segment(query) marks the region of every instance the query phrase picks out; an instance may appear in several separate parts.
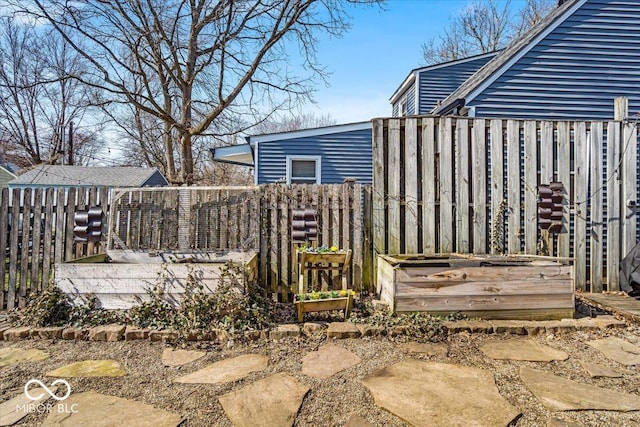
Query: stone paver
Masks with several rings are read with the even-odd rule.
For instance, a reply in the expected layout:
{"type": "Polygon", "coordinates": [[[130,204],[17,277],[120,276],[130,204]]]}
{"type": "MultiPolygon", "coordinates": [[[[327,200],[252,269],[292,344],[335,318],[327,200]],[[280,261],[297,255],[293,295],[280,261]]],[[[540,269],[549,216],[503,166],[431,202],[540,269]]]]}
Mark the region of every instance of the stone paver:
{"type": "Polygon", "coordinates": [[[278,373],[262,380],[257,381],[240,389],[221,396],[219,400],[225,412],[235,427],[255,427],[259,426],[270,427],[288,427],[292,426],[303,399],[310,388],[293,377],[284,373],[278,373]]]}
{"type": "Polygon", "coordinates": [[[67,408],[76,408],[77,412],[67,413],[53,410],[42,426],[69,427],[83,426],[100,427],[127,426],[146,427],[175,427],[183,421],[180,415],[136,401],[98,393],[94,391],[88,391],[83,393],[73,394],[64,401],[67,408]]]}
{"type": "Polygon", "coordinates": [[[127,326],[125,330],[124,336],[126,341],[139,340],[146,340],[149,336],[150,330],[146,328],[138,328],[127,326]]]}
{"type": "Polygon", "coordinates": [[[115,324],[108,325],[104,325],[96,327],[91,329],[89,333],[89,340],[94,341],[102,341],[115,342],[120,340],[123,336],[126,328],[125,325],[115,324]]]}
{"type": "Polygon", "coordinates": [[[587,342],[587,344],[598,350],[610,359],[624,365],[640,365],[640,347],[616,337],[605,338],[587,342]]]}
{"type": "Polygon", "coordinates": [[[350,322],[333,322],[329,324],[327,331],[327,338],[336,338],[340,339],[349,338],[356,338],[360,337],[361,332],[356,325],[350,322]]]}
{"type": "Polygon", "coordinates": [[[295,324],[284,324],[278,326],[270,331],[269,335],[271,339],[278,340],[283,339],[289,337],[296,337],[300,336],[300,327],[295,324]]]}
{"type": "Polygon", "coordinates": [[[386,335],[387,331],[383,326],[364,324],[355,324],[360,332],[360,336],[364,337],[379,336],[386,335]]]}
{"type": "Polygon", "coordinates": [[[32,338],[49,339],[62,339],[62,333],[63,327],[40,327],[38,328],[33,328],[30,333],[32,338]]]}
{"type": "Polygon", "coordinates": [[[6,330],[3,334],[4,340],[11,341],[21,340],[27,338],[30,334],[31,328],[24,326],[26,327],[20,327],[10,328],[6,330]]]}
{"type": "Polygon", "coordinates": [[[326,379],[343,370],[356,365],[361,362],[361,359],[353,353],[339,346],[331,344],[322,345],[317,351],[310,352],[302,358],[302,373],[315,378],[326,379]]]}
{"type": "Polygon", "coordinates": [[[174,382],[180,383],[197,384],[216,384],[236,381],[245,377],[254,372],[264,370],[268,365],[269,358],[267,356],[255,354],[247,354],[223,360],[214,363],[204,368],[187,375],[175,379],[174,382]]]}
{"type": "Polygon", "coordinates": [[[149,339],[154,342],[162,341],[164,342],[174,340],[178,338],[177,332],[169,330],[153,330],[149,332],[149,339]]]}
{"type": "Polygon", "coordinates": [[[347,422],[344,427],[373,427],[366,419],[356,414],[352,414],[347,422]]]}
{"type": "Polygon", "coordinates": [[[566,352],[543,345],[533,340],[527,339],[510,339],[508,340],[487,342],[479,348],[486,356],[496,360],[514,360],[525,361],[548,362],[555,360],[566,360],[569,356],[566,352]]]}
{"type": "Polygon", "coordinates": [[[302,329],[304,334],[308,336],[324,332],[327,328],[327,324],[323,322],[306,322],[305,324],[304,322],[302,329]]]}
{"type": "MultiPolygon", "coordinates": [[[[50,398],[50,395],[41,388],[33,388],[28,391],[33,398],[39,396],[39,398],[34,400],[27,397],[24,392],[22,392],[13,398],[0,404],[0,427],[9,426],[16,423],[29,414],[29,410],[24,410],[25,405],[34,405],[36,406],[44,402],[50,398]]],[[[49,386],[49,388],[53,394],[57,391],[57,386],[49,386]]]]}
{"type": "Polygon", "coordinates": [[[547,427],[583,427],[583,425],[581,424],[566,421],[555,418],[549,418],[547,422],[547,427]]]}
{"type": "Polygon", "coordinates": [[[519,375],[527,387],[541,402],[544,406],[553,411],[582,410],[595,410],[628,411],[640,410],[640,396],[618,392],[587,384],[580,383],[557,376],[543,371],[521,366],[519,375]]]}
{"type": "Polygon", "coordinates": [[[486,370],[450,364],[436,363],[414,360],[408,360],[384,368],[363,379],[363,383],[371,392],[377,405],[391,412],[412,425],[429,427],[506,426],[519,415],[519,411],[500,396],[492,372],[486,370]]]}
{"type": "Polygon", "coordinates": [[[23,349],[14,347],[0,348],[0,367],[26,362],[32,362],[46,360],[49,356],[49,354],[41,350],[35,349],[23,349]]]}
{"type": "Polygon", "coordinates": [[[114,360],[85,360],[69,364],[49,372],[45,375],[56,377],[83,377],[116,377],[126,375],[126,371],[122,369],[119,363],[114,360]]]}
{"type": "Polygon", "coordinates": [[[581,359],[580,363],[585,371],[593,378],[601,377],[618,378],[622,377],[623,375],[622,373],[611,368],[600,365],[590,362],[582,361],[581,359]]]}
{"type": "Polygon", "coordinates": [[[206,352],[189,350],[165,348],[162,354],[162,358],[161,358],[163,365],[168,366],[181,366],[192,362],[201,358],[206,355],[206,352]]]}
{"type": "Polygon", "coordinates": [[[409,342],[402,345],[406,353],[413,354],[424,354],[430,357],[439,357],[446,358],[448,354],[448,347],[446,344],[428,343],[423,343],[409,342]]]}

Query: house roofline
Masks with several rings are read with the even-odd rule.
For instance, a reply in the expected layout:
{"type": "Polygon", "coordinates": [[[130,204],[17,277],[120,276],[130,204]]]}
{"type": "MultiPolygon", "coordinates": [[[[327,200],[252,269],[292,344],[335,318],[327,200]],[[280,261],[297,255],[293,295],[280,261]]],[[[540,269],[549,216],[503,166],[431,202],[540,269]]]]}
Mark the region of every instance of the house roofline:
{"type": "Polygon", "coordinates": [[[395,103],[404,93],[409,86],[416,78],[419,73],[425,71],[430,71],[454,65],[457,65],[474,60],[480,59],[489,56],[494,56],[498,54],[500,50],[484,53],[471,56],[461,59],[454,60],[417,68],[411,70],[401,85],[398,87],[389,100],[391,104],[395,103]]]}
{"type": "Polygon", "coordinates": [[[558,6],[556,17],[553,11],[549,17],[549,22],[540,23],[540,28],[536,25],[506,48],[471,76],[457,89],[444,99],[441,105],[432,110],[432,114],[439,115],[445,115],[451,113],[451,105],[455,104],[461,100],[467,105],[501,76],[519,60],[530,51],[548,35],[571,16],[576,11],[585,4],[587,0],[574,0],[573,5],[567,1],[567,5],[558,6]],[[479,82],[471,84],[469,89],[464,87],[478,77],[479,82]],[[486,71],[492,69],[495,63],[500,64],[492,71],[486,71]],[[526,41],[530,33],[532,33],[530,40],[526,41]],[[482,73],[489,73],[482,78],[482,73]],[[560,7],[565,9],[560,11],[560,7]]]}
{"type": "Polygon", "coordinates": [[[322,127],[300,130],[249,136],[245,138],[252,146],[259,143],[291,139],[317,136],[338,133],[353,131],[370,129],[372,125],[370,121],[360,122],[322,127]]]}

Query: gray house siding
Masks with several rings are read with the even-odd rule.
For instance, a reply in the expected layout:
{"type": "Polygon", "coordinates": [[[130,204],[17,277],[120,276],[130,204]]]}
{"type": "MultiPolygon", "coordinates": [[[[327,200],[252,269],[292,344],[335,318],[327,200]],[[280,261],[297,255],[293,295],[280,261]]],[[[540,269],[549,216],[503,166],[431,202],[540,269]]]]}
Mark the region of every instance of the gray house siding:
{"type": "Polygon", "coordinates": [[[358,182],[370,184],[372,180],[372,129],[368,129],[304,137],[261,142],[258,143],[257,156],[256,180],[258,184],[272,183],[286,178],[286,170],[287,156],[321,156],[321,183],[325,184],[334,183],[342,183],[345,178],[355,178],[358,182]]]}
{"type": "Polygon", "coordinates": [[[495,117],[569,119],[611,119],[613,115],[613,100],[617,97],[628,96],[630,115],[640,111],[640,3],[636,1],[589,0],[578,9],[473,99],[468,99],[467,106],[475,107],[475,117],[495,117]]]}
{"type": "Polygon", "coordinates": [[[443,100],[456,89],[466,80],[494,57],[495,54],[487,56],[483,55],[477,58],[437,68],[424,70],[419,73],[419,110],[417,114],[429,114],[439,101],[443,100]]]}
{"type": "Polygon", "coordinates": [[[415,107],[416,91],[416,85],[414,81],[409,87],[398,99],[392,106],[392,116],[396,117],[400,116],[400,104],[406,99],[407,110],[405,115],[416,115],[415,107]]]}

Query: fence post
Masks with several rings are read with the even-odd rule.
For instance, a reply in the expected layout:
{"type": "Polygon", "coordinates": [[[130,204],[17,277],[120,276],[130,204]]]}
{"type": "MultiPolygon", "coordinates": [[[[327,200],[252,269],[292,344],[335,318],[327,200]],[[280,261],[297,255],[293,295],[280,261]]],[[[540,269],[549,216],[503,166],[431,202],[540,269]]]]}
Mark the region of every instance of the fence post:
{"type": "Polygon", "coordinates": [[[189,249],[189,239],[191,235],[190,227],[191,211],[191,192],[189,188],[182,188],[179,190],[178,201],[178,246],[180,250],[185,250],[189,249]]]}

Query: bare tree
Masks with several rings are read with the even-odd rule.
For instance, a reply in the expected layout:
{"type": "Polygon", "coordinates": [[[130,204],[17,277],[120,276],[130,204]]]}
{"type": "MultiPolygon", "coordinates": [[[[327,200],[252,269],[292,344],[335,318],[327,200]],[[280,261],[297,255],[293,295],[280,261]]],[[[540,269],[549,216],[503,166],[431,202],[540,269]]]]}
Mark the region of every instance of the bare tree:
{"type": "Polygon", "coordinates": [[[462,9],[459,14],[450,19],[449,23],[440,36],[432,39],[422,45],[422,51],[423,59],[426,64],[432,64],[461,59],[478,54],[491,52],[505,47],[514,39],[545,17],[556,5],[555,0],[528,0],[522,9],[514,13],[511,0],[502,1],[496,0],[474,0],[462,9]]]}
{"type": "MultiPolygon", "coordinates": [[[[309,98],[314,82],[324,77],[324,71],[317,62],[315,46],[318,32],[340,35],[347,29],[346,0],[150,0],[143,2],[132,0],[103,0],[99,2],[69,2],[65,0],[33,0],[33,7],[25,6],[23,1],[15,1],[14,7],[52,25],[73,47],[91,63],[90,75],[73,76],[87,84],[105,91],[104,102],[115,108],[128,104],[163,122],[164,152],[168,179],[174,183],[191,184],[194,180],[194,138],[201,136],[221,136],[229,133],[229,123],[240,114],[254,117],[253,123],[259,122],[274,111],[297,106],[309,98]],[[289,64],[298,55],[308,74],[294,73],[289,64]]],[[[374,0],[351,0],[350,3],[374,3],[374,0]]],[[[240,124],[232,132],[243,130],[240,124]]]]}
{"type": "MultiPolygon", "coordinates": [[[[6,151],[6,159],[22,168],[43,163],[57,163],[64,150],[64,142],[72,122],[76,124],[74,137],[76,143],[74,151],[79,154],[90,154],[97,150],[96,143],[100,140],[95,136],[100,127],[96,123],[86,124],[84,118],[91,106],[87,89],[77,81],[68,78],[69,73],[81,73],[85,65],[80,57],[56,34],[26,23],[18,23],[9,17],[0,18],[0,130],[6,151]]],[[[80,161],[91,161],[86,155],[75,156],[80,161]]]]}
{"type": "Polygon", "coordinates": [[[253,127],[250,132],[254,134],[260,134],[284,132],[321,127],[330,126],[338,123],[330,114],[318,115],[307,112],[276,117],[271,117],[253,127]]]}

